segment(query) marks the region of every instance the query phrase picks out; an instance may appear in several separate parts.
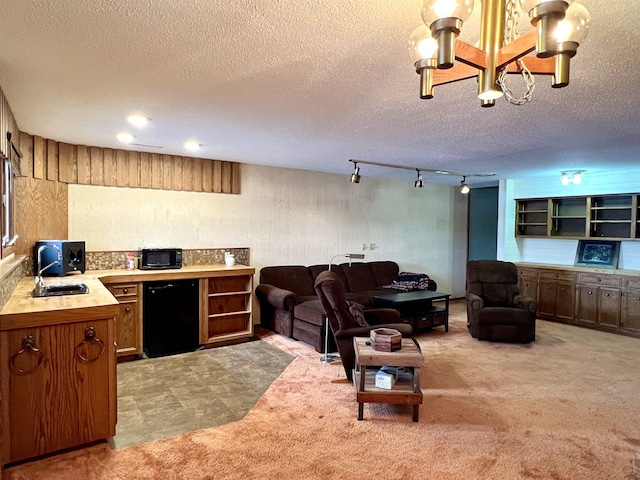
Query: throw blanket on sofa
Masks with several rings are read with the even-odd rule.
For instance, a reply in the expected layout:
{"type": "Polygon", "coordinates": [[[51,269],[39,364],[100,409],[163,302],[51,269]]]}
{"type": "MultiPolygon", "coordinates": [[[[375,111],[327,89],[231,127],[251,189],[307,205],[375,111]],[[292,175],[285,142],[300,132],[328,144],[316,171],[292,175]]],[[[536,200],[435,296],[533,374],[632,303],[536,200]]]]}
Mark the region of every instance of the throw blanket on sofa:
{"type": "Polygon", "coordinates": [[[382,286],[385,288],[392,289],[398,292],[405,292],[419,290],[427,290],[429,285],[429,276],[423,273],[404,272],[400,272],[395,280],[391,284],[382,286]]]}

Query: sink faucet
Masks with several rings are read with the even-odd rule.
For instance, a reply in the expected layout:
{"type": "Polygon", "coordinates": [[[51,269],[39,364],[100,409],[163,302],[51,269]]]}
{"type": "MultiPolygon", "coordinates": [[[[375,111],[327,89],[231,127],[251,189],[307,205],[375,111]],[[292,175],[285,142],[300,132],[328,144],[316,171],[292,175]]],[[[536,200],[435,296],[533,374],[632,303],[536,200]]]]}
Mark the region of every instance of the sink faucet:
{"type": "Polygon", "coordinates": [[[42,295],[44,288],[44,282],[42,277],[42,273],[49,268],[56,264],[61,265],[62,253],[59,247],[55,245],[51,244],[46,244],[39,247],[37,251],[37,264],[39,269],[35,280],[36,284],[34,291],[35,295],[42,295]],[[58,259],[53,261],[45,267],[41,268],[42,258],[41,260],[42,252],[47,248],[54,248],[58,253],[58,259]]]}

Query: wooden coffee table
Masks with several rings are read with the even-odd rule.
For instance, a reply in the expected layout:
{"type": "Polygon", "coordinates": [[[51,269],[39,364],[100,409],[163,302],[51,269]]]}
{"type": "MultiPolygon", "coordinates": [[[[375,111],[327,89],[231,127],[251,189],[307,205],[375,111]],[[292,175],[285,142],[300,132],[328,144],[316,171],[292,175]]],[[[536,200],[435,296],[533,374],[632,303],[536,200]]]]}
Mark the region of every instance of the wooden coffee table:
{"type": "Polygon", "coordinates": [[[378,403],[405,404],[413,406],[413,421],[417,423],[419,416],[419,406],[423,400],[423,395],[420,388],[420,370],[424,359],[414,340],[403,338],[401,348],[393,352],[376,351],[372,346],[368,337],[353,337],[356,367],[353,373],[353,379],[356,390],[356,397],[358,404],[358,420],[363,420],[364,403],[378,403]],[[400,377],[391,390],[375,387],[375,375],[381,366],[406,367],[413,367],[413,373],[408,369],[400,377]]]}

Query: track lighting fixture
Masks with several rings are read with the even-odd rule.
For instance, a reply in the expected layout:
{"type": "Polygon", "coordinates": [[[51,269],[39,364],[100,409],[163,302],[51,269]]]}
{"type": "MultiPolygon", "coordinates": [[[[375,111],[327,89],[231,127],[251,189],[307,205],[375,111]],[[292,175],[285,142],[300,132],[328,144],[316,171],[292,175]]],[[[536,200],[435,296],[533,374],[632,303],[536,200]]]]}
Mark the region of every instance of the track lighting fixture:
{"type": "Polygon", "coordinates": [[[460,190],[462,194],[468,194],[471,188],[466,183],[466,177],[474,176],[475,177],[487,177],[494,176],[496,173],[477,173],[464,175],[459,173],[438,169],[421,168],[397,165],[392,164],[350,159],[349,161],[354,164],[354,171],[351,177],[351,183],[360,183],[360,177],[358,163],[382,167],[409,170],[415,170],[417,173],[417,177],[414,183],[415,188],[423,188],[424,184],[423,176],[423,172],[428,172],[433,174],[455,176],[460,176],[463,178],[460,186],[460,190]]]}
{"type": "Polygon", "coordinates": [[[470,192],[470,188],[468,184],[466,184],[466,176],[463,176],[460,187],[460,193],[464,195],[468,194],[470,192]]]}
{"type": "Polygon", "coordinates": [[[357,166],[357,162],[354,162],[354,171],[352,175],[351,176],[351,183],[359,183],[361,178],[359,172],[360,168],[357,166]]]}

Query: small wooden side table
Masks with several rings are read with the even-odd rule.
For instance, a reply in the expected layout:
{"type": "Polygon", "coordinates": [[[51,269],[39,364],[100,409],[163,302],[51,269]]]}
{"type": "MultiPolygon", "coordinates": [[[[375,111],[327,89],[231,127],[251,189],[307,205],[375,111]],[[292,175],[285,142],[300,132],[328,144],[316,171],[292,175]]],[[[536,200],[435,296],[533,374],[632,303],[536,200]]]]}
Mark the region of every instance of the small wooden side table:
{"type": "Polygon", "coordinates": [[[402,338],[401,349],[391,352],[376,351],[372,346],[368,337],[353,337],[356,365],[353,374],[353,378],[358,406],[358,420],[363,420],[364,403],[378,403],[405,404],[413,406],[413,421],[417,422],[419,418],[419,406],[423,400],[423,395],[420,388],[420,371],[424,358],[413,339],[402,338]],[[383,389],[375,386],[375,375],[381,366],[406,367],[413,367],[413,373],[409,370],[401,374],[392,389],[383,389]]]}

